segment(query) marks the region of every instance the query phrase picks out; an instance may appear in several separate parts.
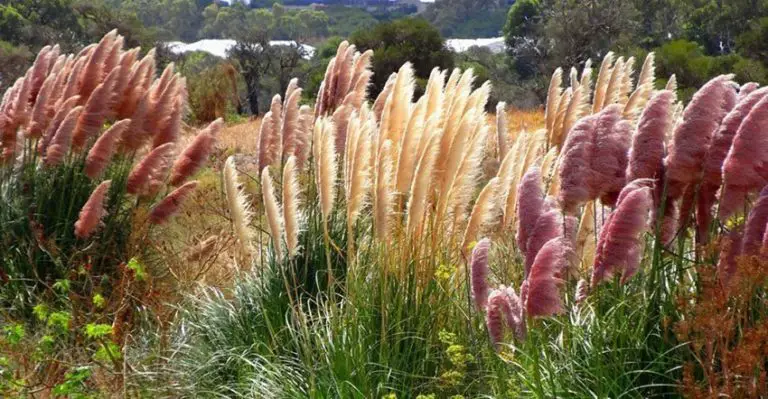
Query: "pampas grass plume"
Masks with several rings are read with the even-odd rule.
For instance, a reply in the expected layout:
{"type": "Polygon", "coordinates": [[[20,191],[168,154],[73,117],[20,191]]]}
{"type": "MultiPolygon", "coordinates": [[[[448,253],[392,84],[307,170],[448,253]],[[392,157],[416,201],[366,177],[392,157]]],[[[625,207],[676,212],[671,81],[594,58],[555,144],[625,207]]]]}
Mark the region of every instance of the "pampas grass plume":
{"type": "Polygon", "coordinates": [[[261,173],[261,187],[267,222],[269,227],[270,233],[274,247],[275,254],[278,264],[282,260],[282,247],[281,242],[283,234],[282,216],[280,214],[280,209],[278,205],[273,186],[272,179],[269,173],[269,168],[264,168],[261,173]]]}
{"type": "Polygon", "coordinates": [[[172,154],[175,147],[174,143],[168,143],[156,148],[149,153],[138,163],[134,167],[129,174],[126,185],[127,192],[131,194],[140,194],[144,192],[153,177],[157,174],[156,171],[162,168],[172,154]]]}
{"type": "Polygon", "coordinates": [[[102,172],[114,154],[116,144],[127,128],[130,124],[130,120],[121,120],[113,125],[105,132],[100,136],[90,150],[86,158],[85,169],[85,174],[92,179],[97,178],[102,172]]]}
{"type": "Polygon", "coordinates": [[[177,188],[152,208],[149,217],[150,222],[154,224],[161,225],[165,223],[175,214],[186,199],[198,185],[198,181],[190,181],[177,188]]]}
{"type": "Polygon", "coordinates": [[[223,126],[223,120],[220,118],[210,124],[201,132],[197,136],[193,141],[182,153],[176,161],[173,166],[171,174],[170,183],[175,186],[178,186],[188,178],[196,173],[204,164],[213,148],[216,136],[223,126]]]}
{"type": "Polygon", "coordinates": [[[253,215],[250,203],[250,199],[240,187],[234,157],[230,156],[226,160],[223,171],[223,182],[229,210],[237,239],[244,254],[251,254],[251,242],[254,235],[250,225],[253,215]]]}
{"type": "Polygon", "coordinates": [[[282,194],[283,214],[286,238],[287,249],[289,258],[296,257],[299,248],[298,243],[299,229],[299,186],[297,178],[296,157],[292,156],[288,158],[284,167],[282,180],[283,188],[282,194]]]}
{"type": "Polygon", "coordinates": [[[91,236],[98,226],[105,213],[104,204],[107,193],[111,184],[111,180],[106,180],[99,184],[94,190],[80,212],[79,217],[75,224],[75,235],[81,239],[85,239],[91,236]]]}
{"type": "Polygon", "coordinates": [[[481,311],[486,307],[489,289],[487,280],[489,272],[488,257],[491,242],[489,238],[484,238],[475,245],[472,251],[470,262],[470,270],[471,290],[472,298],[478,310],[481,311]]]}

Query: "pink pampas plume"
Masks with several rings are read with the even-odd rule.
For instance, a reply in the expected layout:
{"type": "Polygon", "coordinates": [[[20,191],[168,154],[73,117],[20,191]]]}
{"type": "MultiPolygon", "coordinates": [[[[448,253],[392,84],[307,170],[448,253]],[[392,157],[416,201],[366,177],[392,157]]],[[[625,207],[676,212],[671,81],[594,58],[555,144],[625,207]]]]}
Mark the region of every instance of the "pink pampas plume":
{"type": "Polygon", "coordinates": [[[486,326],[488,330],[491,341],[498,351],[503,340],[505,327],[512,329],[519,340],[525,339],[525,323],[522,311],[520,300],[512,289],[502,286],[498,289],[493,290],[489,296],[486,317],[486,326]]]}
{"type": "Polygon", "coordinates": [[[597,133],[595,151],[592,158],[591,167],[594,173],[592,185],[595,189],[595,193],[604,205],[615,206],[616,199],[626,182],[626,172],[628,165],[628,154],[631,142],[631,125],[627,121],[622,119],[622,105],[615,104],[605,108],[600,114],[597,124],[597,133]]]}
{"type": "Polygon", "coordinates": [[[535,226],[531,231],[526,245],[524,270],[527,277],[533,264],[538,254],[545,244],[552,239],[560,237],[571,243],[575,242],[578,223],[575,217],[569,216],[563,217],[561,210],[554,208],[549,208],[545,205],[541,215],[537,220],[535,226]]]}
{"type": "Polygon", "coordinates": [[[98,134],[103,125],[112,105],[112,98],[114,86],[117,78],[121,72],[121,68],[119,67],[110,73],[106,80],[95,88],[87,101],[78,121],[77,126],[73,134],[72,145],[75,148],[82,148],[88,140],[98,134]]]}
{"type": "Polygon", "coordinates": [[[52,46],[45,46],[39,51],[35,60],[30,70],[31,71],[30,78],[30,102],[35,102],[39,92],[40,92],[45,80],[48,76],[50,68],[58,56],[58,50],[54,52],[52,46]]]}
{"type": "Polygon", "coordinates": [[[484,238],[476,244],[472,252],[470,264],[471,264],[471,279],[472,297],[478,310],[482,311],[486,306],[488,298],[488,254],[491,242],[488,238],[484,238]]]}
{"type": "Polygon", "coordinates": [[[546,243],[538,253],[528,275],[521,286],[521,299],[524,306],[525,314],[531,317],[539,317],[555,315],[563,312],[564,308],[560,296],[560,289],[565,281],[558,277],[568,267],[568,260],[571,256],[572,251],[568,243],[562,238],[554,238],[546,243]]]}
{"type": "Polygon", "coordinates": [[[575,303],[580,304],[584,302],[588,296],[590,288],[588,281],[584,279],[580,279],[577,284],[575,294],[575,298],[574,296],[575,303]]]}
{"type": "MultiPolygon", "coordinates": [[[[173,143],[177,141],[181,128],[185,104],[184,95],[177,93],[171,114],[162,126],[156,133],[153,138],[152,146],[155,148],[167,143],[173,143]]],[[[179,91],[184,90],[186,84],[183,80],[179,84],[179,91]]]]}
{"type": "Polygon", "coordinates": [[[168,160],[172,155],[175,145],[172,143],[166,143],[154,149],[137,164],[132,169],[127,180],[127,192],[131,194],[139,194],[144,192],[152,179],[163,166],[167,164],[168,160]]]}
{"type": "Polygon", "coordinates": [[[695,183],[700,179],[702,171],[702,161],[705,157],[710,146],[712,138],[726,114],[734,107],[736,99],[736,94],[732,84],[732,75],[722,75],[711,80],[698,91],[683,112],[683,119],[675,129],[670,147],[669,153],[665,160],[667,183],[667,196],[674,199],[680,197],[688,184],[695,183]]]}
{"type": "Polygon", "coordinates": [[[675,96],[671,91],[664,90],[657,93],[648,103],[641,115],[635,132],[632,138],[631,148],[629,154],[629,165],[627,171],[627,181],[632,181],[641,178],[650,178],[657,179],[661,177],[663,172],[663,160],[665,153],[665,136],[672,123],[672,107],[675,96]]]}
{"type": "Polygon", "coordinates": [[[160,225],[165,223],[177,212],[184,201],[189,195],[198,185],[198,181],[190,181],[181,186],[169,194],[162,200],[158,204],[154,206],[150,213],[149,218],[151,223],[160,225]]]}
{"type": "Polygon", "coordinates": [[[717,271],[721,283],[725,288],[729,287],[732,279],[738,268],[737,262],[737,258],[742,255],[742,243],[743,231],[739,228],[738,228],[731,231],[720,243],[720,253],[717,266],[717,271]]]}
{"type": "Polygon", "coordinates": [[[561,186],[559,196],[559,201],[564,212],[568,214],[574,214],[580,205],[590,200],[593,196],[590,184],[592,180],[591,173],[591,157],[595,150],[596,121],[600,117],[596,114],[579,120],[567,136],[561,153],[562,157],[559,168],[561,186]]]}
{"type": "Polygon", "coordinates": [[[74,96],[61,103],[55,115],[38,145],[38,153],[46,157],[48,147],[56,132],[68,114],[76,105],[79,101],[79,96],[74,96]]]}
{"type": "Polygon", "coordinates": [[[208,125],[181,154],[174,164],[171,173],[170,183],[174,186],[178,186],[200,169],[206,161],[212,150],[215,142],[215,137],[221,129],[224,121],[220,118],[208,125]]]}
{"type": "Polygon", "coordinates": [[[646,186],[641,182],[636,181],[627,185],[621,193],[615,210],[609,217],[600,234],[596,249],[596,254],[591,283],[593,287],[603,281],[608,279],[617,272],[622,273],[622,283],[626,282],[636,271],[642,256],[641,247],[642,234],[649,230],[648,215],[653,205],[651,188],[646,186]]]}
{"type": "Polygon", "coordinates": [[[107,193],[111,184],[111,180],[106,180],[98,185],[89,198],[79,213],[79,217],[75,224],[75,235],[81,239],[85,239],[92,235],[98,226],[105,213],[104,204],[107,193]]]}
{"type": "Polygon", "coordinates": [[[760,86],[758,83],[754,82],[749,82],[744,84],[739,88],[738,97],[738,101],[740,101],[747,96],[759,88],[760,86]]]}
{"type": "Polygon", "coordinates": [[[768,184],[762,190],[758,199],[750,212],[745,226],[743,239],[741,253],[745,255],[758,255],[760,251],[766,230],[766,225],[768,222],[768,184]]]}
{"type": "Polygon", "coordinates": [[[143,130],[150,135],[156,135],[164,129],[166,125],[170,122],[176,109],[178,97],[179,77],[173,76],[162,92],[157,98],[153,98],[150,91],[150,107],[151,111],[144,120],[143,130]]]}
{"type": "Polygon", "coordinates": [[[523,177],[518,187],[517,220],[516,238],[518,247],[521,253],[526,253],[526,248],[529,237],[542,213],[542,209],[544,205],[544,193],[542,185],[541,173],[539,167],[535,166],[529,169],[523,177]]]}
{"type": "Polygon", "coordinates": [[[54,84],[57,78],[57,75],[50,75],[44,82],[40,90],[32,109],[30,121],[25,133],[30,138],[40,138],[47,128],[50,119],[49,117],[49,113],[52,107],[51,97],[54,84]]]}
{"type": "Polygon", "coordinates": [[[130,120],[122,120],[111,126],[107,131],[103,133],[91,148],[86,158],[85,169],[85,174],[92,179],[96,179],[102,172],[114,154],[116,143],[130,124],[130,120]]]}
{"type": "Polygon", "coordinates": [[[102,81],[104,70],[104,60],[108,55],[112,48],[118,32],[114,30],[107,33],[93,49],[90,53],[88,61],[85,65],[83,70],[79,89],[79,93],[83,99],[89,98],[96,88],[102,81]]]}
{"type": "Polygon", "coordinates": [[[734,137],[732,145],[723,164],[723,187],[720,194],[719,219],[724,221],[743,206],[747,194],[764,186],[768,180],[768,170],[765,166],[768,162],[768,135],[764,134],[768,129],[768,95],[762,98],[749,112],[739,127],[734,137]]]}
{"type": "Polygon", "coordinates": [[[621,118],[621,105],[615,104],[605,108],[600,113],[583,118],[577,122],[566,139],[562,152],[563,156],[559,171],[561,185],[559,200],[565,214],[573,214],[584,203],[592,199],[600,198],[605,203],[613,205],[615,198],[625,183],[625,177],[628,161],[627,154],[631,140],[630,125],[621,118]]]}
{"type": "Polygon", "coordinates": [[[82,105],[72,109],[63,120],[52,139],[50,144],[47,149],[46,153],[45,162],[48,166],[54,166],[59,164],[63,159],[67,153],[71,145],[72,135],[78,119],[83,109],[82,105]]]}

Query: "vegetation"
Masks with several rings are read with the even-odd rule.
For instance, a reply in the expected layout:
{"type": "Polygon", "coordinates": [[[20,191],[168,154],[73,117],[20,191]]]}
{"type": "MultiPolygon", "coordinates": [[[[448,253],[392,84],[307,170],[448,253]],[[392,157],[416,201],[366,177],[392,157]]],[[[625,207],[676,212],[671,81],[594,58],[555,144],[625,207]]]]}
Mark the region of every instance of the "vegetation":
{"type": "MultiPolygon", "coordinates": [[[[763,3],[735,1],[722,8],[710,1],[592,2],[588,8],[567,0],[518,1],[509,10],[505,33],[509,52],[498,54],[477,47],[458,55],[447,50],[440,30],[422,18],[390,18],[371,12],[378,25],[357,27],[348,40],[333,36],[335,19],[361,11],[318,11],[181,1],[163,2],[171,12],[140,16],[141,1],[86,2],[3,2],[0,31],[16,34],[0,44],[5,91],[0,111],[0,397],[351,397],[358,398],[597,397],[766,397],[768,285],[767,89],[762,47],[763,3]],[[145,39],[190,37],[193,31],[237,41],[226,61],[201,52],[175,56],[166,45],[133,48],[145,39]],[[316,43],[317,53],[309,59],[299,43],[316,43]],[[124,37],[109,27],[119,22],[130,25],[124,37]],[[291,46],[271,45],[275,38],[291,39],[291,46]],[[44,41],[30,34],[38,22],[44,41]],[[61,10],[62,21],[45,17],[61,10]],[[61,36],[62,46],[45,45],[61,36]]],[[[429,10],[444,12],[447,1],[429,10]]]]}

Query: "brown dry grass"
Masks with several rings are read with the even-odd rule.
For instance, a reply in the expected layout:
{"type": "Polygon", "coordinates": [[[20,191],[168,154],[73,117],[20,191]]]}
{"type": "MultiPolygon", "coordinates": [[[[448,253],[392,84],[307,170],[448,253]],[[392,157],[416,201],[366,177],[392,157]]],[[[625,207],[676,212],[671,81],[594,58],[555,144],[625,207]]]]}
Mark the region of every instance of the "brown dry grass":
{"type": "Polygon", "coordinates": [[[248,155],[253,155],[256,151],[258,135],[262,119],[258,118],[243,123],[227,126],[219,133],[218,142],[218,148],[248,155]]]}

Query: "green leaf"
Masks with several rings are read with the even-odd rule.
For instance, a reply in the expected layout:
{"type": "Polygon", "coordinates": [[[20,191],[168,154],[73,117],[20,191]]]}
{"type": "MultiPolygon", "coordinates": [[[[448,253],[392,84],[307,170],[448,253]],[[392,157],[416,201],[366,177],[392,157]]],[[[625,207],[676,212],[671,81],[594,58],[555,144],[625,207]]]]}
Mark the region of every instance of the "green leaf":
{"type": "Polygon", "coordinates": [[[59,328],[59,329],[64,331],[68,329],[71,318],[71,313],[62,311],[60,312],[55,312],[51,313],[48,319],[47,323],[49,327],[59,328]]]}
{"type": "Polygon", "coordinates": [[[67,294],[70,290],[70,281],[66,279],[62,279],[53,284],[52,288],[62,294],[67,294]]]}
{"type": "Polygon", "coordinates": [[[33,313],[39,321],[43,321],[44,320],[48,317],[49,309],[47,305],[42,303],[38,304],[33,307],[33,313]]]}
{"type": "Polygon", "coordinates": [[[136,281],[144,281],[146,278],[146,272],[144,266],[136,258],[132,258],[127,265],[128,269],[133,270],[136,281]]]}
{"type": "Polygon", "coordinates": [[[19,344],[25,335],[25,330],[23,324],[16,324],[10,325],[3,328],[3,330],[10,345],[15,345],[19,344]]]}
{"type": "Polygon", "coordinates": [[[95,339],[111,335],[113,333],[112,326],[108,324],[98,324],[90,323],[85,326],[85,332],[86,336],[92,339],[95,339]]]}
{"type": "Polygon", "coordinates": [[[105,301],[104,297],[100,294],[95,294],[92,299],[92,303],[93,303],[95,307],[100,309],[104,307],[106,301],[105,301]]]}

